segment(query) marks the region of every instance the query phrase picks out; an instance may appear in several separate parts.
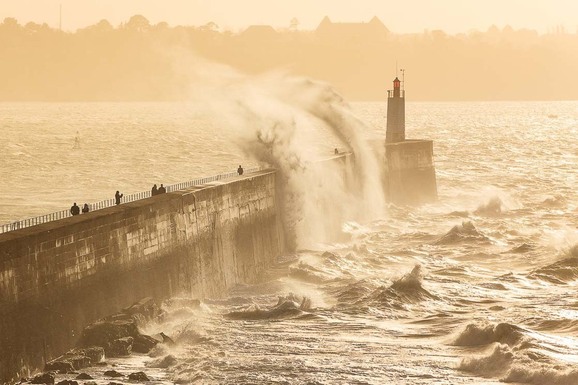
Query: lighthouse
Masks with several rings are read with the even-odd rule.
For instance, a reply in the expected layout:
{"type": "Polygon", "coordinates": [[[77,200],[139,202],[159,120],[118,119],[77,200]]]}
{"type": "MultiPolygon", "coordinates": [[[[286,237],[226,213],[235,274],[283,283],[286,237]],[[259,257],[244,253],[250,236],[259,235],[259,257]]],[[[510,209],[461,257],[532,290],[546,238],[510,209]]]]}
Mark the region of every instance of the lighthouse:
{"type": "Polygon", "coordinates": [[[393,81],[393,89],[388,91],[387,100],[387,113],[385,151],[385,176],[384,185],[388,202],[399,204],[419,204],[429,202],[437,199],[437,186],[434,162],[433,147],[433,141],[425,139],[406,139],[405,126],[405,93],[402,82],[396,77],[393,81]]]}
{"type": "Polygon", "coordinates": [[[387,121],[386,142],[389,143],[401,142],[405,140],[405,93],[403,89],[401,89],[401,81],[396,77],[393,82],[393,90],[388,90],[387,111],[387,121]]]}

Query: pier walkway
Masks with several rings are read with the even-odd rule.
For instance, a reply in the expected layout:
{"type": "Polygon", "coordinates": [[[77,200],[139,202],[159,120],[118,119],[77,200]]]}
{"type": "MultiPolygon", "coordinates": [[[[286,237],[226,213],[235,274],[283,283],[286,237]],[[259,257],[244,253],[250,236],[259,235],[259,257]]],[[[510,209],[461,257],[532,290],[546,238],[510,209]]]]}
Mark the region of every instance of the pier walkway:
{"type": "MultiPolygon", "coordinates": [[[[70,209],[59,211],[35,217],[28,218],[6,224],[0,225],[0,234],[20,229],[26,228],[61,219],[71,217],[70,209]]],[[[165,186],[168,192],[179,191],[194,186],[199,186],[211,182],[229,179],[238,175],[237,171],[201,178],[165,186]]],[[[121,199],[121,204],[149,198],[151,197],[151,190],[139,192],[128,195],[124,195],[121,199]]],[[[89,204],[90,212],[110,207],[115,206],[115,199],[112,198],[89,204]]],[[[259,171],[261,167],[254,167],[243,170],[246,174],[259,171]]]]}

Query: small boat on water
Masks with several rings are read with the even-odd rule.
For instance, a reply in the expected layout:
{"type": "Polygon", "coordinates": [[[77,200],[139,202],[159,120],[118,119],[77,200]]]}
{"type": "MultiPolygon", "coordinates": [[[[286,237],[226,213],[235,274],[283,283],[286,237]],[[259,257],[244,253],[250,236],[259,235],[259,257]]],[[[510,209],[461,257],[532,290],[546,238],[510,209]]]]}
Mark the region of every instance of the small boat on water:
{"type": "Polygon", "coordinates": [[[79,133],[77,130],[77,134],[74,141],[73,149],[79,149],[81,148],[80,143],[79,133]]]}

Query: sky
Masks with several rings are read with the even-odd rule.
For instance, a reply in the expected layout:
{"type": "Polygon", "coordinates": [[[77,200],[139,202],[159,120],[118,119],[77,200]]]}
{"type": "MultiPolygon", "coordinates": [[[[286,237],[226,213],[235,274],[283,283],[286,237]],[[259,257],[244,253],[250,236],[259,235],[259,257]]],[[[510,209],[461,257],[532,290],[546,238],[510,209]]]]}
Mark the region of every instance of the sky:
{"type": "Polygon", "coordinates": [[[62,5],[62,29],[72,31],[95,23],[105,18],[115,26],[137,14],[141,14],[154,23],[165,21],[172,25],[202,25],[213,21],[223,29],[238,31],[251,24],[268,24],[278,28],[288,27],[292,18],[298,18],[301,29],[314,29],[325,15],[335,22],[357,22],[368,21],[374,16],[378,16],[391,31],[397,33],[409,33],[440,29],[452,34],[477,30],[484,31],[493,24],[502,27],[509,25],[516,29],[529,28],[544,33],[561,25],[570,33],[578,32],[578,0],[362,0],[0,0],[0,21],[7,17],[14,17],[22,24],[32,21],[58,27],[60,5],[62,5]]]}

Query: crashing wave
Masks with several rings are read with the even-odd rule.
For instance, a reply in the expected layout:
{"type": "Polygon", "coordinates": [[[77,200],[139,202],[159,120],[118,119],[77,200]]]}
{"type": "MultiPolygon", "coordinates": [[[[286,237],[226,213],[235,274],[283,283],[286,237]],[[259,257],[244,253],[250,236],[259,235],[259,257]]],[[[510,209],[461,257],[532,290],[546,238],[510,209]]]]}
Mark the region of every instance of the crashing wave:
{"type": "Polygon", "coordinates": [[[476,357],[464,357],[458,366],[460,370],[470,372],[485,377],[495,377],[506,383],[523,383],[539,385],[547,384],[550,385],[573,385],[578,383],[578,370],[569,365],[565,365],[552,359],[539,351],[532,349],[521,349],[517,347],[512,347],[505,344],[496,344],[489,355],[476,357]]]}
{"type": "Polygon", "coordinates": [[[305,282],[314,283],[321,283],[326,280],[322,271],[304,262],[300,261],[297,266],[293,266],[289,267],[289,277],[297,279],[305,282]]]}
{"type": "Polygon", "coordinates": [[[536,248],[532,244],[524,243],[519,246],[513,248],[508,251],[507,252],[507,253],[511,253],[520,254],[526,253],[534,250],[536,248]]]}
{"type": "MultiPolygon", "coordinates": [[[[495,325],[491,324],[469,324],[456,338],[453,345],[464,346],[477,346],[494,344],[489,353],[480,356],[463,358],[458,366],[459,369],[485,377],[493,377],[498,378],[503,382],[526,383],[530,384],[569,385],[578,383],[578,370],[569,364],[556,359],[546,352],[555,351],[562,355],[572,353],[568,346],[541,345],[540,340],[525,334],[526,330],[514,325],[503,323],[495,325]]],[[[543,336],[539,338],[549,338],[543,336]]]]}
{"type": "Polygon", "coordinates": [[[451,345],[460,346],[477,346],[486,345],[497,342],[503,343],[512,346],[520,342],[523,337],[522,329],[514,325],[506,323],[500,323],[496,325],[490,324],[485,324],[471,323],[466,326],[453,341],[451,345]]]}
{"type": "Polygon", "coordinates": [[[422,287],[422,276],[421,265],[416,265],[411,272],[398,279],[389,287],[381,287],[375,290],[368,298],[372,304],[386,305],[388,307],[398,309],[404,309],[405,305],[419,302],[430,299],[437,299],[439,298],[422,287]]]}
{"type": "Polygon", "coordinates": [[[493,197],[485,204],[480,205],[473,213],[477,215],[494,216],[501,214],[503,210],[504,205],[502,201],[499,197],[493,197]]]}
{"type": "Polygon", "coordinates": [[[349,284],[344,287],[340,287],[339,289],[335,290],[334,294],[337,299],[339,303],[346,304],[352,304],[366,297],[373,291],[376,286],[366,279],[363,279],[349,284]]]}
{"type": "Polygon", "coordinates": [[[304,315],[306,311],[310,310],[311,306],[311,301],[308,297],[304,297],[299,301],[298,297],[292,294],[285,297],[279,297],[278,302],[276,305],[268,309],[261,309],[258,305],[254,304],[241,311],[234,311],[226,314],[225,317],[230,319],[239,320],[254,320],[277,319],[296,318],[304,315]]]}
{"type": "Polygon", "coordinates": [[[543,206],[553,208],[560,208],[565,206],[566,204],[566,199],[564,196],[560,195],[556,195],[556,196],[546,198],[542,203],[543,206]]]}
{"type": "Polygon", "coordinates": [[[177,364],[178,360],[173,355],[169,354],[161,358],[156,359],[150,362],[146,363],[146,366],[152,368],[159,368],[166,369],[177,364]]]}
{"type": "Polygon", "coordinates": [[[529,273],[530,278],[538,279],[552,283],[559,284],[565,284],[571,281],[578,279],[578,246],[574,246],[569,253],[571,257],[537,269],[529,273]]]}
{"type": "Polygon", "coordinates": [[[471,221],[467,221],[459,225],[454,226],[451,230],[434,243],[439,245],[448,244],[453,244],[462,242],[475,241],[482,241],[486,242],[490,239],[478,231],[471,221]]]}
{"type": "Polygon", "coordinates": [[[448,214],[445,216],[452,217],[456,217],[465,218],[469,217],[470,213],[467,211],[453,211],[448,214]]]}
{"type": "Polygon", "coordinates": [[[526,323],[534,328],[534,329],[542,331],[555,331],[561,333],[574,333],[578,332],[578,319],[567,319],[563,318],[561,319],[543,319],[527,320],[526,323]]]}

